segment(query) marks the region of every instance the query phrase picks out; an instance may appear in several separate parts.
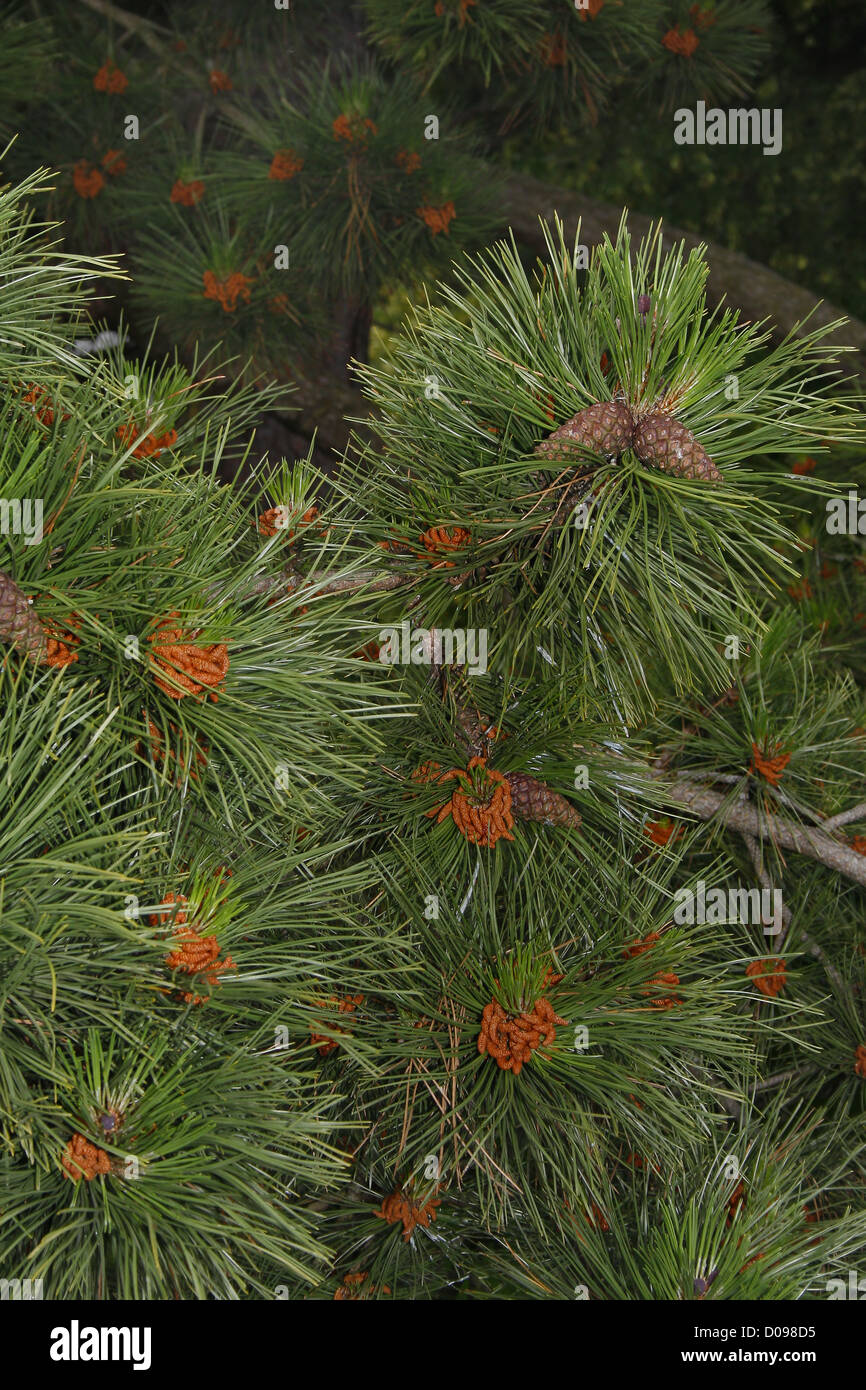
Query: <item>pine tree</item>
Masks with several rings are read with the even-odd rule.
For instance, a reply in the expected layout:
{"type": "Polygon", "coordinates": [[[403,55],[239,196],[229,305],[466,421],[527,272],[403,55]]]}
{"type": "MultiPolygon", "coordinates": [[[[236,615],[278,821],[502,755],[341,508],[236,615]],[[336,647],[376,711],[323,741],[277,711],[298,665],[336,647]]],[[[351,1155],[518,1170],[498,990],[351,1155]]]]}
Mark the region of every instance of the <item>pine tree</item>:
{"type": "Polygon", "coordinates": [[[403,1299],[776,1300],[825,1298],[866,1250],[866,917],[866,711],[863,699],[866,557],[849,498],[863,474],[863,420],[830,324],[781,335],[707,299],[708,254],[631,232],[628,212],[590,256],[558,219],[542,222],[543,254],[533,265],[514,237],[493,241],[495,183],[478,178],[490,132],[597,119],[624,81],[659,105],[744,91],[766,47],[765,5],[462,0],[410,7],[366,0],[364,50],[350,16],[336,58],[309,11],[290,16],[302,61],[286,92],[279,56],[261,63],[275,17],[232,4],[170,27],[94,0],[85,19],[12,12],[6,51],[17,183],[0,189],[2,534],[0,538],[0,1274],[44,1281],[49,1299],[403,1299]],[[315,445],[272,459],[255,432],[264,414],[292,407],[292,385],[340,377],[351,354],[370,414],[326,473],[315,445]],[[437,276],[385,350],[368,360],[372,304],[437,276]],[[128,91],[147,139],[118,143],[128,91]],[[432,93],[442,121],[441,143],[422,134],[432,93]],[[54,62],[57,86],[33,100],[34,76],[54,62]],[[477,106],[472,134],[442,116],[477,106]],[[116,292],[131,318],[101,319],[116,292]]]}
{"type": "MultiPolygon", "coordinates": [[[[2,350],[5,492],[42,506],[44,539],[10,529],[2,569],[3,885],[2,1266],[44,1280],[51,1297],[263,1297],[263,1261],[285,1276],[312,1279],[325,1251],[303,1193],[327,1190],[343,1169],[332,1090],[320,1086],[307,1036],[312,1010],[332,967],[308,965],[309,936],[326,930],[336,962],[353,936],[343,904],[357,894],[366,872],[339,826],[334,789],[358,784],[382,737],[369,722],[378,702],[374,682],[358,697],[344,645],[345,619],[331,599],[259,592],[263,576],[282,576],[282,557],[323,542],[289,525],[269,536],[248,488],[222,489],[215,471],[228,437],[247,428],[253,395],[240,388],[216,395],[179,365],[126,361],[119,348],[93,361],[71,353],[91,277],[118,273],[113,264],[83,262],[44,248],[51,230],[28,223],[23,201],[43,179],[2,194],[4,318],[10,331],[2,350]]],[[[302,531],[308,479],[304,463],[258,480],[278,491],[286,520],[302,531]]],[[[334,552],[319,561],[328,577],[337,572],[334,552]]]]}

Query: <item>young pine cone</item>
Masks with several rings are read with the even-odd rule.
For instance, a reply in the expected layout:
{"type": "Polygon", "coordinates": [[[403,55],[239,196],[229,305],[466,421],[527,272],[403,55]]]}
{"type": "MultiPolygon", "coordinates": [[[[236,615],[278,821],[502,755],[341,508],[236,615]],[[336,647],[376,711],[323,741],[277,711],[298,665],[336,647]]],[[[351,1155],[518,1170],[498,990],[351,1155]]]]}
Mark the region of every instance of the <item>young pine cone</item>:
{"type": "Polygon", "coordinates": [[[553,460],[569,461],[575,457],[580,449],[602,456],[618,456],[631,446],[634,433],[634,422],[630,411],[624,403],[613,400],[590,405],[579,412],[536,446],[535,454],[553,460]]]}
{"type": "Polygon", "coordinates": [[[695,436],[673,416],[662,414],[651,414],[643,417],[635,427],[632,448],[641,462],[668,472],[675,476],[714,482],[721,481],[722,476],[695,436]]]}
{"type": "Polygon", "coordinates": [[[26,595],[6,572],[0,570],[0,641],[14,646],[21,652],[38,660],[44,659],[47,647],[46,633],[26,595]]]}
{"type": "Polygon", "coordinates": [[[516,772],[505,774],[511,789],[511,810],[514,817],[518,819],[578,828],[583,820],[575,807],[564,797],[528,774],[516,772]]]}

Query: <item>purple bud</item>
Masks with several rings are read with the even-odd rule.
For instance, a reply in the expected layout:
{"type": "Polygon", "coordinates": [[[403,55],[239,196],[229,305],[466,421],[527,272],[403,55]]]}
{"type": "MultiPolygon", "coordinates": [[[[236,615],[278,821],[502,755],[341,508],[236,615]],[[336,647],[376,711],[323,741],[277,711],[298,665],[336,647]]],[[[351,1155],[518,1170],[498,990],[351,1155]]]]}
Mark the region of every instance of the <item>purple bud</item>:
{"type": "Polygon", "coordinates": [[[113,1131],[116,1125],[116,1117],[110,1114],[101,1115],[101,1123],[105,1133],[109,1133],[113,1131]]]}
{"type": "Polygon", "coordinates": [[[638,297],[637,304],[637,309],[643,321],[649,311],[651,304],[651,300],[649,294],[642,294],[638,297]]]}
{"type": "Polygon", "coordinates": [[[698,1276],[694,1278],[694,1293],[700,1297],[704,1296],[718,1276],[718,1268],[711,1271],[706,1277],[698,1276]]]}

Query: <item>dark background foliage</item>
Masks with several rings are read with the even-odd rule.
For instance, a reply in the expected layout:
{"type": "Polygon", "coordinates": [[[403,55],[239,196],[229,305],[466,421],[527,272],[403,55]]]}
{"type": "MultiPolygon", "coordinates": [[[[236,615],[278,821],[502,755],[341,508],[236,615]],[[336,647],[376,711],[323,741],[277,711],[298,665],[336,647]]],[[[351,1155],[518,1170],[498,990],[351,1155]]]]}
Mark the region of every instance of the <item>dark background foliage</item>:
{"type": "Polygon", "coordinates": [[[866,158],[866,8],[857,0],[773,0],[774,26],[771,49],[749,104],[783,109],[783,154],[765,157],[759,147],[673,147],[670,121],[626,88],[611,101],[598,127],[575,134],[563,126],[541,137],[528,131],[505,142],[508,161],[555,183],[656,216],[742,252],[862,318],[866,312],[866,267],[861,249],[866,206],[863,172],[866,158]]]}

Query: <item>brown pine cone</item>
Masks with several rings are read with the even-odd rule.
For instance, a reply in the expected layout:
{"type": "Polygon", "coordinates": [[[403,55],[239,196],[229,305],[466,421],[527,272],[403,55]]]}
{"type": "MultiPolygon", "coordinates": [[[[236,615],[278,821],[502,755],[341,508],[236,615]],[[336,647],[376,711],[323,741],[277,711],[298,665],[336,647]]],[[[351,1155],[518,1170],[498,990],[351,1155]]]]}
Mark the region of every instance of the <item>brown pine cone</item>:
{"type": "Polygon", "coordinates": [[[39,660],[44,659],[47,648],[47,635],[27,597],[11,577],[0,569],[0,641],[13,645],[24,654],[39,660]]]}
{"type": "Polygon", "coordinates": [[[564,797],[536,779],[525,773],[516,772],[505,774],[511,789],[511,810],[514,818],[577,828],[582,822],[582,818],[574,806],[564,797]]]}
{"type": "Polygon", "coordinates": [[[717,482],[722,480],[722,476],[695,436],[673,416],[662,414],[651,414],[643,417],[636,425],[632,448],[641,462],[668,472],[675,476],[717,482]]]}
{"type": "Polygon", "coordinates": [[[634,433],[634,422],[629,408],[622,402],[611,400],[590,405],[579,412],[536,446],[535,454],[553,460],[569,461],[576,457],[579,449],[603,456],[620,455],[631,446],[634,433]]]}

